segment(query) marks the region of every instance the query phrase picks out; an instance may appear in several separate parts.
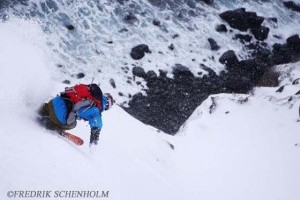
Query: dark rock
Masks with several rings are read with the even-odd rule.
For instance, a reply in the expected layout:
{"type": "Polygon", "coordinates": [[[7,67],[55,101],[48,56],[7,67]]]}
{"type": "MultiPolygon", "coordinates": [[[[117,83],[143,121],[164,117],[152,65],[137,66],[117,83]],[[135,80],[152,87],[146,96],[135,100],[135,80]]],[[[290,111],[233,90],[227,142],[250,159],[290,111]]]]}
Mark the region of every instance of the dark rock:
{"type": "Polygon", "coordinates": [[[168,142],[169,145],[172,150],[174,150],[175,149],[174,145],[168,142]]]}
{"type": "Polygon", "coordinates": [[[273,35],[273,37],[277,39],[281,39],[282,37],[277,35],[273,35]]]}
{"type": "Polygon", "coordinates": [[[272,52],[267,48],[263,47],[259,45],[256,45],[254,50],[252,54],[253,58],[256,58],[254,59],[259,60],[266,63],[271,63],[270,61],[271,55],[272,57],[272,52]]]}
{"type": "Polygon", "coordinates": [[[272,59],[272,63],[275,65],[277,65],[291,62],[292,58],[292,57],[289,50],[288,46],[285,44],[280,44],[276,43],[273,45],[273,49],[272,53],[273,53],[272,59]]]}
{"type": "Polygon", "coordinates": [[[211,49],[212,51],[216,51],[220,49],[220,45],[219,47],[217,43],[213,38],[208,38],[209,44],[210,42],[211,49]]]}
{"type": "Polygon", "coordinates": [[[245,93],[251,90],[254,86],[258,84],[265,73],[270,67],[268,64],[258,59],[254,59],[244,60],[238,61],[238,60],[233,51],[226,51],[221,57],[219,61],[223,64],[225,64],[226,68],[228,71],[228,73],[224,75],[225,77],[226,88],[230,89],[232,92],[245,93]]]}
{"type": "Polygon", "coordinates": [[[69,84],[72,83],[68,80],[64,80],[63,83],[65,84],[69,84]]]}
{"type": "Polygon", "coordinates": [[[132,72],[133,75],[139,77],[146,77],[146,74],[143,68],[141,67],[133,67],[132,72]]]}
{"type": "Polygon", "coordinates": [[[264,87],[277,87],[279,84],[279,73],[274,71],[271,67],[270,69],[265,72],[263,76],[262,76],[257,84],[257,86],[264,87]]]}
{"type": "Polygon", "coordinates": [[[295,79],[292,83],[292,85],[296,85],[300,83],[300,78],[295,79]]]}
{"type": "Polygon", "coordinates": [[[167,47],[171,50],[174,50],[174,46],[175,45],[171,44],[167,47]]]}
{"type": "Polygon", "coordinates": [[[167,75],[167,71],[161,70],[159,70],[159,76],[162,77],[166,77],[167,75]]]}
{"type": "Polygon", "coordinates": [[[129,24],[133,24],[137,22],[138,22],[138,18],[131,12],[129,13],[125,16],[123,20],[127,23],[129,24]]]}
{"type": "Polygon", "coordinates": [[[180,34],[175,34],[173,35],[172,36],[173,40],[174,39],[180,36],[178,35],[180,34]]]}
{"type": "Polygon", "coordinates": [[[300,52],[300,39],[298,34],[292,36],[288,38],[287,38],[286,42],[289,48],[296,52],[300,52]]]}
{"type": "Polygon", "coordinates": [[[264,42],[256,42],[259,44],[263,47],[268,47],[268,43],[264,42]]]}
{"type": "Polygon", "coordinates": [[[231,91],[235,93],[246,93],[252,89],[254,85],[253,84],[250,79],[250,78],[245,77],[241,77],[240,74],[234,73],[229,73],[227,77],[225,84],[226,83],[225,87],[229,89],[231,91]]]}
{"type": "Polygon", "coordinates": [[[261,41],[265,40],[268,36],[269,32],[270,29],[267,27],[262,26],[255,28],[251,28],[251,32],[257,40],[261,40],[261,41]]]}
{"type": "Polygon", "coordinates": [[[273,49],[272,52],[273,54],[271,59],[273,64],[275,65],[293,62],[299,61],[300,59],[300,40],[299,35],[293,35],[286,40],[287,43],[285,44],[279,44],[277,43],[273,45],[273,49]]]}
{"type": "Polygon", "coordinates": [[[147,72],[146,75],[147,78],[145,78],[149,80],[150,79],[158,78],[157,77],[156,73],[152,70],[151,70],[147,72]]]}
{"type": "Polygon", "coordinates": [[[85,75],[84,73],[79,73],[75,76],[79,79],[80,79],[86,76],[85,75]]]}
{"type": "Polygon", "coordinates": [[[235,66],[236,64],[237,66],[239,62],[237,57],[234,52],[235,51],[230,50],[228,51],[227,51],[220,57],[219,62],[223,64],[229,68],[231,68],[235,66]]]}
{"type": "Polygon", "coordinates": [[[110,44],[113,44],[113,41],[109,41],[106,43],[110,44]]]}
{"type": "Polygon", "coordinates": [[[207,96],[204,91],[198,91],[197,96],[195,90],[200,83],[200,79],[194,78],[187,82],[181,78],[192,75],[188,68],[178,64],[174,67],[175,74],[173,79],[166,77],[166,72],[160,71],[160,75],[147,80],[147,87],[150,88],[146,90],[147,95],[145,97],[140,93],[133,96],[129,103],[129,108],[123,108],[128,112],[146,124],[150,124],[167,133],[174,134],[191,114],[195,108],[199,105],[199,102],[204,100],[207,96]]]}
{"type": "Polygon", "coordinates": [[[114,79],[110,79],[109,82],[113,88],[116,88],[116,85],[114,79]]]}
{"type": "Polygon", "coordinates": [[[228,31],[226,25],[222,24],[218,25],[217,25],[215,29],[216,29],[217,32],[227,32],[228,31]]]}
{"type": "Polygon", "coordinates": [[[123,5],[129,1],[130,0],[117,0],[117,2],[121,4],[122,5],[123,5]]]}
{"type": "MultiPolygon", "coordinates": [[[[128,102],[129,107],[124,109],[131,114],[146,124],[150,124],[167,133],[172,134],[176,133],[180,127],[193,112],[196,107],[213,92],[214,93],[223,92],[224,84],[215,76],[212,81],[208,79],[210,78],[202,79],[194,76],[187,67],[179,64],[176,64],[173,69],[174,78],[168,78],[165,72],[161,70],[159,76],[154,76],[151,78],[146,77],[147,85],[146,95],[144,96],[140,93],[133,96],[129,103],[128,102]]],[[[150,75],[150,72],[146,73],[150,75]]]]}
{"type": "Polygon", "coordinates": [[[134,60],[138,60],[144,57],[145,53],[151,53],[150,49],[149,49],[148,45],[143,44],[139,44],[141,45],[138,45],[133,48],[132,49],[130,54],[131,56],[134,60]]]}
{"type": "Polygon", "coordinates": [[[161,22],[157,19],[155,19],[152,21],[153,25],[158,26],[162,25],[161,24],[161,22]]]}
{"type": "Polygon", "coordinates": [[[244,60],[240,61],[239,66],[236,66],[233,70],[242,76],[249,78],[250,81],[255,85],[257,84],[260,79],[264,74],[269,67],[266,63],[260,62],[254,59],[250,59],[248,60],[244,60]]]}
{"type": "Polygon", "coordinates": [[[121,92],[117,93],[120,95],[118,96],[123,96],[125,95],[121,92]]]}
{"type": "Polygon", "coordinates": [[[201,68],[206,71],[208,72],[208,76],[211,78],[216,76],[216,75],[215,71],[208,67],[203,64],[200,64],[201,68]]]}
{"type": "Polygon", "coordinates": [[[59,68],[62,68],[65,67],[61,64],[60,64],[55,65],[59,68]]]}
{"type": "Polygon", "coordinates": [[[259,16],[254,12],[245,12],[247,11],[243,8],[238,8],[240,9],[226,11],[220,14],[220,17],[228,23],[232,28],[237,29],[241,31],[246,31],[251,28],[259,28],[264,20],[264,18],[259,16]]]}
{"type": "Polygon", "coordinates": [[[277,23],[278,21],[278,19],[274,17],[270,18],[267,18],[271,21],[277,23]]]}
{"type": "Polygon", "coordinates": [[[284,86],[282,86],[275,92],[277,92],[281,93],[284,89],[284,86]]]}
{"type": "Polygon", "coordinates": [[[243,35],[245,34],[236,34],[234,39],[239,39],[242,43],[246,42],[250,42],[252,40],[252,36],[248,35],[249,34],[243,35]]]}
{"type": "Polygon", "coordinates": [[[124,28],[121,28],[123,29],[119,30],[120,33],[127,32],[128,32],[128,29],[124,28]]]}
{"type": "Polygon", "coordinates": [[[192,76],[193,78],[193,75],[191,71],[189,70],[190,69],[180,64],[175,64],[175,66],[173,68],[173,72],[172,72],[175,77],[188,76],[192,76]]]}
{"type": "Polygon", "coordinates": [[[296,93],[294,94],[296,95],[300,95],[300,90],[296,93]]]}
{"type": "Polygon", "coordinates": [[[67,24],[69,25],[65,25],[66,28],[71,31],[75,29],[75,27],[71,24],[67,24]]]}
{"type": "Polygon", "coordinates": [[[284,6],[287,8],[297,12],[300,12],[300,5],[295,3],[296,2],[290,1],[287,1],[283,2],[284,6]]]}
{"type": "Polygon", "coordinates": [[[203,2],[209,5],[213,3],[215,1],[211,0],[194,0],[197,2],[203,2]]]}

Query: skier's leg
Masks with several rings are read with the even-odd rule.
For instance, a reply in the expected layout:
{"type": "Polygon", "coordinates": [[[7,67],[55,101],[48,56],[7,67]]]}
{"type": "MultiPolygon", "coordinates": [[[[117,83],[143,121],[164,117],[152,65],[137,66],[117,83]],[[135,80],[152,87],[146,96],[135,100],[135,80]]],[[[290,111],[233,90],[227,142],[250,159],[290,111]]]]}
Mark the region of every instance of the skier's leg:
{"type": "Polygon", "coordinates": [[[59,130],[59,128],[55,125],[57,124],[55,124],[51,121],[49,117],[44,117],[44,119],[43,117],[41,121],[43,126],[44,127],[49,130],[59,130]]]}
{"type": "Polygon", "coordinates": [[[48,111],[50,120],[54,125],[56,128],[57,129],[62,131],[63,130],[69,130],[75,128],[77,123],[76,120],[71,124],[62,124],[57,117],[54,109],[53,103],[51,100],[48,104],[48,111]]]}
{"type": "Polygon", "coordinates": [[[48,103],[45,103],[39,108],[38,113],[40,116],[49,116],[49,114],[48,103]]]}
{"type": "MultiPolygon", "coordinates": [[[[51,120],[49,112],[49,103],[45,103],[39,108],[38,112],[38,116],[39,115],[37,119],[40,124],[45,128],[49,130],[57,131],[61,132],[60,128],[51,120]]],[[[50,108],[51,110],[51,107],[50,108]]]]}

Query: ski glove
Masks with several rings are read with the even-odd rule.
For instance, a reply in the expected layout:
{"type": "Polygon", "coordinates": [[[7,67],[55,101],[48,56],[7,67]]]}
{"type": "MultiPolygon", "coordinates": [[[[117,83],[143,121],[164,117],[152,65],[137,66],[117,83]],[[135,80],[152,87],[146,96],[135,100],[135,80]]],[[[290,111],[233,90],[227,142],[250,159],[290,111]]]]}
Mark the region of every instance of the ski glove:
{"type": "Polygon", "coordinates": [[[99,128],[95,128],[95,127],[91,129],[90,141],[90,145],[95,144],[93,145],[97,145],[99,140],[100,129],[99,128]]]}

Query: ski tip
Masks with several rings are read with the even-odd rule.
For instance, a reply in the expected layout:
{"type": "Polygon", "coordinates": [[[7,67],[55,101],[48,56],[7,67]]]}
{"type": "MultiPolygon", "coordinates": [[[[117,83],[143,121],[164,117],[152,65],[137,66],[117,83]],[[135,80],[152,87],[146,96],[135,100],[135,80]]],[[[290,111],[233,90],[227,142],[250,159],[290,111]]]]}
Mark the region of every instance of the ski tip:
{"type": "Polygon", "coordinates": [[[81,139],[79,140],[78,140],[75,142],[74,143],[79,146],[83,145],[84,143],[85,142],[81,139]]]}
{"type": "Polygon", "coordinates": [[[77,136],[72,134],[65,131],[63,131],[63,136],[65,137],[75,144],[79,146],[83,145],[84,143],[84,142],[81,138],[77,136]]]}

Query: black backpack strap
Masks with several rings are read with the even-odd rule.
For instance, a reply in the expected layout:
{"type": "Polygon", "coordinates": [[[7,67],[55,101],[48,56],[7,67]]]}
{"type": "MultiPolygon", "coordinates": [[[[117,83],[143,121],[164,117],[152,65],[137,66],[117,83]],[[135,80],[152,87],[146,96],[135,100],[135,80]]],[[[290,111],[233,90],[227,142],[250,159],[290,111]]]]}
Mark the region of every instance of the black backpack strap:
{"type": "Polygon", "coordinates": [[[90,84],[89,86],[89,90],[92,96],[96,98],[97,99],[101,100],[103,95],[103,94],[100,88],[97,84],[90,84]]]}

